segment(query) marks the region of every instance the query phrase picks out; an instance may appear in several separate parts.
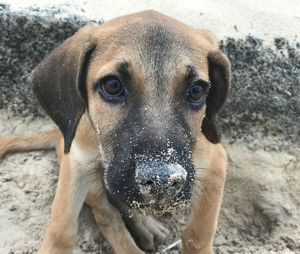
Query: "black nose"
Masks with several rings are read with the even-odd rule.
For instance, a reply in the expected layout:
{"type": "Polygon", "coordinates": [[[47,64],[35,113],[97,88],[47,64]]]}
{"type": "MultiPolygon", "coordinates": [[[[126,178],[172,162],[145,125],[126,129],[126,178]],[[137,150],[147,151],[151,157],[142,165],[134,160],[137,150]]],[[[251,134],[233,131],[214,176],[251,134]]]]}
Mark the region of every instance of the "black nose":
{"type": "Polygon", "coordinates": [[[170,195],[174,196],[181,190],[186,180],[187,174],[186,170],[179,164],[174,163],[152,162],[149,162],[138,165],[136,169],[136,180],[139,189],[141,193],[144,197],[158,197],[161,195],[170,195]]]}

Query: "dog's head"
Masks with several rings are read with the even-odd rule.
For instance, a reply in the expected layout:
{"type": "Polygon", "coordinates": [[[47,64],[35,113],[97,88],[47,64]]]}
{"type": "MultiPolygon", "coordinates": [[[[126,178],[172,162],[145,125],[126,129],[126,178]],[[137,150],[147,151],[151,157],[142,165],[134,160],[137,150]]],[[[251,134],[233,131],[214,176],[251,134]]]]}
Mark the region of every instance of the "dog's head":
{"type": "Polygon", "coordinates": [[[104,180],[109,194],[121,207],[135,211],[167,210],[185,202],[191,195],[196,170],[193,159],[199,148],[197,144],[202,139],[206,139],[213,143],[219,143],[219,138],[214,123],[216,115],[224,103],[228,90],[230,78],[230,66],[226,57],[219,51],[217,43],[213,35],[207,31],[192,28],[168,17],[152,11],[148,11],[115,19],[100,26],[85,26],[51,53],[34,71],[31,77],[35,94],[46,111],[59,127],[65,139],[65,153],[69,152],[77,125],[83,113],[87,113],[100,141],[99,147],[105,166],[104,180]]]}

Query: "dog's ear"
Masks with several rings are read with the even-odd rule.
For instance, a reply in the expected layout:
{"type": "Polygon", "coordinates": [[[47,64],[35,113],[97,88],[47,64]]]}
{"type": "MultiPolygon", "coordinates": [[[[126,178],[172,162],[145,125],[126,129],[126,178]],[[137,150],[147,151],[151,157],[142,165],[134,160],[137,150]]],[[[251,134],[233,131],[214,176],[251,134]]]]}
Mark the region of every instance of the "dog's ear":
{"type": "Polygon", "coordinates": [[[97,26],[85,26],[79,30],[76,34],[69,38],[42,61],[33,71],[29,79],[33,86],[33,90],[39,102],[52,119],[58,126],[64,137],[64,148],[65,154],[69,152],[74,135],[79,121],[87,106],[87,94],[85,85],[87,70],[89,59],[94,49],[96,44],[92,42],[91,37],[97,26]]]}
{"type": "Polygon", "coordinates": [[[227,57],[218,49],[211,51],[208,55],[208,64],[209,78],[211,83],[211,87],[207,99],[206,112],[206,116],[202,123],[202,132],[210,142],[215,143],[220,143],[220,136],[216,130],[215,121],[216,116],[222,107],[224,103],[227,96],[230,84],[231,74],[231,70],[230,63],[227,57]]]}

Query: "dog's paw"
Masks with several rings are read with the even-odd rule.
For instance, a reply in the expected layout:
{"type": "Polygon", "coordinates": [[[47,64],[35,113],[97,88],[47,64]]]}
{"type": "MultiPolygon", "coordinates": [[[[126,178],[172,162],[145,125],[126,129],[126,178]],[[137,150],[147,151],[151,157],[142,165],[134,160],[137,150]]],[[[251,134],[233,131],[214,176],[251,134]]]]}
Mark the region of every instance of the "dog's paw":
{"type": "Polygon", "coordinates": [[[142,217],[135,218],[125,219],[126,223],[126,225],[131,234],[135,240],[136,244],[142,249],[145,250],[149,250],[153,249],[157,246],[165,242],[169,234],[169,230],[162,225],[161,223],[150,216],[140,216],[142,217]]]}

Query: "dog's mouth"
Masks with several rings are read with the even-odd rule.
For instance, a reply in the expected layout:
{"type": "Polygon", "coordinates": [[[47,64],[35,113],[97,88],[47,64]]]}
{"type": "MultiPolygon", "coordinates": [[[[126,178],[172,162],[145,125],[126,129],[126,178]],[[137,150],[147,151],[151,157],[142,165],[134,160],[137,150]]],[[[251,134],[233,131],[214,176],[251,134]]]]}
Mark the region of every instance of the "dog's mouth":
{"type": "Polygon", "coordinates": [[[187,190],[181,189],[183,190],[176,190],[176,192],[170,194],[164,193],[166,194],[158,193],[155,195],[148,195],[142,194],[142,199],[140,202],[134,200],[129,203],[129,212],[134,213],[151,215],[155,214],[158,215],[167,213],[171,213],[188,209],[190,206],[190,194],[187,190]]]}
{"type": "MultiPolygon", "coordinates": [[[[109,193],[108,196],[111,203],[115,205],[120,211],[128,216],[141,215],[141,214],[146,215],[162,215],[168,213],[175,213],[185,211],[190,209],[191,205],[191,198],[187,197],[186,193],[181,193],[181,195],[176,197],[155,197],[142,200],[139,198],[128,197],[124,202],[119,196],[109,193]]],[[[134,196],[138,196],[138,194],[134,196]]]]}
{"type": "Polygon", "coordinates": [[[163,215],[167,213],[175,213],[185,211],[189,209],[190,207],[190,199],[177,199],[174,201],[170,202],[170,200],[165,199],[155,200],[153,199],[150,203],[146,204],[143,202],[141,203],[137,201],[132,201],[132,202],[128,208],[127,206],[126,214],[132,216],[136,214],[151,215],[163,215]]]}

